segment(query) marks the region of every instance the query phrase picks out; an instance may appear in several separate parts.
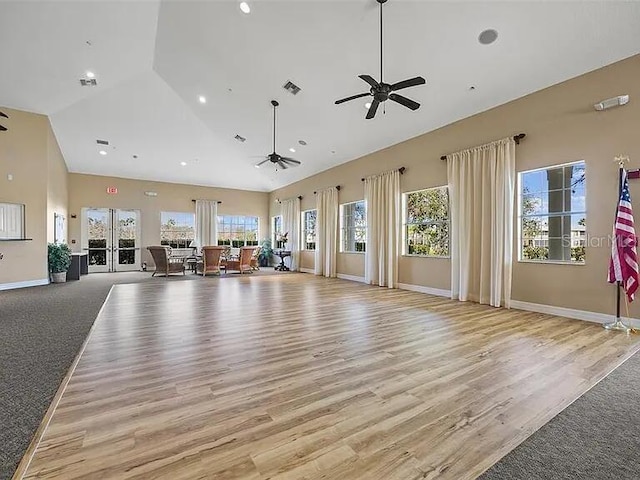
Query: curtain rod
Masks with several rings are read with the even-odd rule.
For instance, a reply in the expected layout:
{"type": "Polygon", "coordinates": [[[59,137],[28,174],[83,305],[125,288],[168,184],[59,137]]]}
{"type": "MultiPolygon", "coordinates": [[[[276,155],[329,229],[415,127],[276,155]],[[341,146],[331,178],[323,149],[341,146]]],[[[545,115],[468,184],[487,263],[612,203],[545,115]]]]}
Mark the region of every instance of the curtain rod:
{"type": "MultiPolygon", "coordinates": [[[[223,202],[221,201],[217,201],[217,204],[222,204],[223,202]]],[[[193,199],[190,201],[194,202],[198,201],[195,199],[193,199]]]]}
{"type": "MultiPolygon", "coordinates": [[[[520,140],[524,139],[526,136],[526,134],[525,133],[521,133],[514,136],[513,135],[513,139],[518,146],[520,144],[520,140]]],[[[444,155],[439,158],[442,160],[446,160],[447,156],[445,155],[444,155]]]]}
{"type": "MultiPolygon", "coordinates": [[[[335,188],[336,188],[339,192],[341,188],[340,185],[337,185],[335,188]]],[[[313,195],[317,194],[317,191],[312,192],[315,194],[313,195]]]]}
{"type": "MultiPolygon", "coordinates": [[[[278,198],[276,198],[276,202],[278,203],[282,203],[280,199],[278,198]]],[[[301,196],[296,197],[300,200],[304,199],[303,198],[303,196],[299,195],[301,196]]]]}
{"type": "MultiPolygon", "coordinates": [[[[398,170],[400,173],[402,175],[406,169],[405,167],[400,167],[398,170]]],[[[365,181],[365,178],[361,178],[361,181],[365,181]]]]}

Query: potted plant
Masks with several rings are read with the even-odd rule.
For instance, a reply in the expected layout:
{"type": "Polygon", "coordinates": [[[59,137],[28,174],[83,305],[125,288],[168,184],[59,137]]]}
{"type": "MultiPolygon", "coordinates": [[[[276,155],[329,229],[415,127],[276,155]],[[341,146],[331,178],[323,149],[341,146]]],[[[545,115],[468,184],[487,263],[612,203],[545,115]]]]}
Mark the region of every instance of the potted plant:
{"type": "Polygon", "coordinates": [[[271,240],[267,239],[263,239],[261,243],[261,248],[260,253],[258,259],[259,259],[259,263],[261,267],[266,267],[270,264],[273,252],[272,244],[271,240]]]}
{"type": "Polygon", "coordinates": [[[71,251],[67,244],[61,243],[48,243],[48,261],[49,271],[51,274],[51,279],[53,283],[59,283],[66,282],[66,275],[71,263],[71,251]]]}

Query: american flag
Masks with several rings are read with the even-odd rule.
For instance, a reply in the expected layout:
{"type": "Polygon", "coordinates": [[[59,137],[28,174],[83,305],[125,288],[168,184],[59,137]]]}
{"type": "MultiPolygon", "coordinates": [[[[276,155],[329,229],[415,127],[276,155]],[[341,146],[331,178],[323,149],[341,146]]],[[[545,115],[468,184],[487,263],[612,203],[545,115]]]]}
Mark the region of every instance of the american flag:
{"type": "Polygon", "coordinates": [[[636,239],[631,200],[626,170],[620,167],[620,189],[615,221],[613,231],[612,253],[609,265],[608,281],[611,283],[620,282],[626,293],[629,301],[633,301],[635,292],[638,288],[639,278],[639,272],[637,260],[636,239]]]}

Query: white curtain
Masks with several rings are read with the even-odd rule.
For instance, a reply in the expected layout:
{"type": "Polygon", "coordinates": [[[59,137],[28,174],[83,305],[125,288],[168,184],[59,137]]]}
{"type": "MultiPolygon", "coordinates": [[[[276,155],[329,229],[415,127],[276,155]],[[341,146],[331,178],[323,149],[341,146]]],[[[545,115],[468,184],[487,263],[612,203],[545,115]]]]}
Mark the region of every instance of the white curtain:
{"type": "Polygon", "coordinates": [[[488,144],[453,154],[447,156],[448,184],[450,199],[451,243],[451,265],[452,299],[477,302],[497,307],[502,305],[509,308],[511,298],[513,225],[515,182],[515,142],[511,137],[488,144]]]}
{"type": "Polygon", "coordinates": [[[217,245],[217,201],[203,200],[196,200],[195,233],[195,238],[193,244],[193,246],[199,249],[203,246],[217,245]]]}
{"type": "Polygon", "coordinates": [[[316,225],[315,274],[327,277],[337,277],[337,266],[338,220],[338,212],[339,208],[338,191],[337,187],[333,187],[317,192],[316,203],[317,212],[316,225]]]}
{"type": "Polygon", "coordinates": [[[396,288],[398,283],[398,261],[401,224],[401,207],[400,172],[396,170],[365,179],[365,192],[367,227],[367,241],[365,257],[365,282],[369,284],[396,288]]]}
{"type": "Polygon", "coordinates": [[[300,216],[301,218],[300,202],[300,198],[293,198],[282,201],[282,213],[283,233],[287,233],[287,243],[284,247],[291,251],[291,262],[290,269],[293,271],[297,271],[299,267],[300,243],[300,216]]]}

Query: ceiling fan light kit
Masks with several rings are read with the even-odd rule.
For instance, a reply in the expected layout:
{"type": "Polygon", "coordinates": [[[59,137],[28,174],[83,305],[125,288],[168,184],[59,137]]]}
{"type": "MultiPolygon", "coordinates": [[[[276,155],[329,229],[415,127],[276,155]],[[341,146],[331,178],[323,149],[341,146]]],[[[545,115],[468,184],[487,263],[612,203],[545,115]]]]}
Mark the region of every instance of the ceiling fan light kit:
{"type": "Polygon", "coordinates": [[[301,162],[292,158],[288,157],[284,157],[276,153],[276,110],[279,104],[276,100],[272,100],[271,104],[273,107],[273,152],[267,155],[266,158],[255,165],[256,168],[260,168],[263,164],[269,161],[275,165],[277,171],[278,167],[284,169],[297,166],[301,164],[301,162]]]}
{"type": "Polygon", "coordinates": [[[425,84],[426,80],[419,76],[392,84],[385,83],[383,80],[383,17],[382,6],[388,0],[376,0],[380,5],[380,80],[379,82],[369,75],[358,75],[362,80],[369,84],[370,88],[369,92],[362,93],[348,97],[335,101],[336,105],[355,99],[369,96],[373,97],[365,118],[370,119],[374,118],[380,103],[390,100],[400,104],[412,110],[417,110],[420,106],[420,104],[404,96],[394,93],[399,90],[410,87],[425,84]]]}

